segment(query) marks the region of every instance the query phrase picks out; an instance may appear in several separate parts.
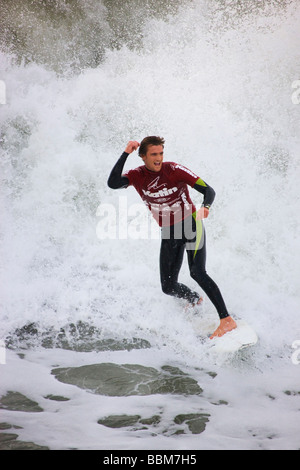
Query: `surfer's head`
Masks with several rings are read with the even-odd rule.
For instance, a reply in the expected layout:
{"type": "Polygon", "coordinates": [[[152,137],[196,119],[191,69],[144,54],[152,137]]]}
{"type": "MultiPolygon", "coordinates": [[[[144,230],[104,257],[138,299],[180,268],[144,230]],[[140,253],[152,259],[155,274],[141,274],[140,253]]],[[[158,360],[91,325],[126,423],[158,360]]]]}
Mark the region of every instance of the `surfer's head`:
{"type": "Polygon", "coordinates": [[[143,139],[140,145],[139,150],[139,154],[141,158],[142,158],[147,169],[155,172],[159,172],[162,168],[164,145],[165,140],[161,137],[155,136],[148,136],[143,139]]]}
{"type": "Polygon", "coordinates": [[[157,136],[147,136],[141,141],[138,152],[140,157],[142,157],[146,155],[148,148],[148,146],[154,145],[155,146],[161,145],[163,148],[165,142],[164,138],[157,136]]]}

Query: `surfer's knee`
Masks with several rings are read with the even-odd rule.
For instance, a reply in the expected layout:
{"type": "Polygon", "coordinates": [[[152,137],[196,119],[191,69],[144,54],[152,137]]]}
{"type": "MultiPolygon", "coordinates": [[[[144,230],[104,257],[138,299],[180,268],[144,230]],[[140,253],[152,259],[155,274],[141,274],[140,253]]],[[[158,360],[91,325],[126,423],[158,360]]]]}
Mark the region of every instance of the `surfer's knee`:
{"type": "Polygon", "coordinates": [[[190,267],[190,275],[194,281],[195,280],[198,284],[200,284],[206,279],[207,275],[206,270],[201,268],[200,266],[194,265],[190,267]]]}
{"type": "Polygon", "coordinates": [[[174,284],[169,281],[162,281],[161,284],[162,292],[167,295],[174,295],[174,284]]]}

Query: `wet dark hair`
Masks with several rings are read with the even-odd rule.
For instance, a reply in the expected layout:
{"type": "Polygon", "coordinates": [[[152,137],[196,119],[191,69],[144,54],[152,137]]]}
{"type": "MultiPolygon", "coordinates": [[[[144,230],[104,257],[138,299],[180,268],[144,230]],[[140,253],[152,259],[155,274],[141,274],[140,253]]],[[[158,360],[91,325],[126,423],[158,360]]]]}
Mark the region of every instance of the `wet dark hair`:
{"type": "Polygon", "coordinates": [[[164,147],[165,140],[164,139],[164,138],[157,136],[148,136],[143,139],[140,144],[138,154],[139,152],[139,156],[143,156],[146,155],[148,147],[148,146],[153,145],[161,145],[164,147]]]}

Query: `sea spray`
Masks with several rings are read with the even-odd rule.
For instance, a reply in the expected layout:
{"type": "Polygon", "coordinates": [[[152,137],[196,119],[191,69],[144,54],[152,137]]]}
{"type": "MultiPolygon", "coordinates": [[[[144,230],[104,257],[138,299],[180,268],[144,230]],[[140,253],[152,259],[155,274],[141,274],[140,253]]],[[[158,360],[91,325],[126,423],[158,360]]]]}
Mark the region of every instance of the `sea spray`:
{"type": "MultiPolygon", "coordinates": [[[[91,407],[100,403],[89,396],[90,409],[82,395],[70,388],[62,390],[48,378],[52,367],[74,367],[94,361],[125,363],[124,356],[133,363],[157,368],[179,360],[203,386],[206,399],[190,403],[167,398],[162,404],[149,397],[147,413],[141,412],[145,402],[122,401],[122,409],[145,418],[162,413],[158,445],[176,447],[174,419],[180,412],[197,414],[203,404],[204,411],[217,416],[201,435],[203,446],[233,446],[231,439],[240,438],[240,447],[279,446],[271,431],[275,429],[287,447],[296,428],[297,393],[296,378],[298,368],[294,346],[299,340],[299,192],[299,114],[298,93],[299,69],[299,2],[208,2],[204,1],[176,2],[176,9],[167,7],[167,2],[135,2],[129,9],[129,2],[10,2],[12,9],[5,8],[6,29],[1,41],[1,79],[5,86],[5,103],[1,103],[1,300],[1,338],[11,348],[23,348],[29,358],[22,360],[7,350],[2,394],[13,389],[38,401],[52,392],[80,401],[77,418],[86,416],[84,441],[81,445],[74,432],[70,435],[77,446],[120,445],[114,433],[104,435],[96,420],[116,413],[120,402],[108,401],[97,417],[91,407]],[[206,225],[208,247],[207,270],[218,283],[231,313],[249,322],[259,334],[258,347],[219,371],[187,319],[182,305],[160,292],[158,264],[160,242],[158,237],[105,240],[98,238],[99,208],[103,203],[118,208],[119,197],[127,197],[127,208],[141,202],[132,188],[113,193],[106,185],[108,174],[130,138],[138,140],[154,133],[166,138],[165,158],[188,167],[216,189],[216,198],[206,225]],[[96,358],[89,349],[79,353],[86,337],[78,327],[81,323],[97,332],[97,339],[92,337],[96,358]],[[103,351],[96,348],[101,344],[136,344],[134,339],[147,348],[103,351]],[[199,367],[216,367],[217,379],[204,380],[199,367]],[[234,419],[229,407],[212,405],[213,400],[230,402],[239,412],[234,419]],[[32,376],[33,389],[24,380],[25,373],[32,376]],[[42,346],[45,350],[34,355],[30,348],[42,346]],[[261,406],[263,411],[260,417],[251,412],[261,406]],[[9,375],[8,362],[15,368],[9,375]],[[241,420],[250,424],[243,429],[241,420]],[[248,406],[243,399],[249,393],[248,406]]],[[[55,448],[61,444],[63,431],[53,439],[52,425],[41,414],[38,427],[55,448]]],[[[215,321],[216,313],[206,298],[203,313],[215,321]]],[[[62,414],[56,413],[61,429],[71,408],[61,408],[62,414]]],[[[135,153],[128,158],[126,169],[142,164],[135,153]]],[[[185,262],[180,277],[194,289],[185,262]]],[[[202,204],[199,194],[189,189],[195,204],[202,204]]],[[[38,437],[30,423],[24,432],[38,437]]],[[[151,448],[153,439],[140,433],[151,448]]],[[[135,213],[137,224],[145,216],[135,213]]],[[[195,445],[188,435],[185,445],[195,445]]],[[[20,415],[16,424],[24,424],[20,415]]],[[[123,446],[129,443],[123,434],[123,446]]]]}

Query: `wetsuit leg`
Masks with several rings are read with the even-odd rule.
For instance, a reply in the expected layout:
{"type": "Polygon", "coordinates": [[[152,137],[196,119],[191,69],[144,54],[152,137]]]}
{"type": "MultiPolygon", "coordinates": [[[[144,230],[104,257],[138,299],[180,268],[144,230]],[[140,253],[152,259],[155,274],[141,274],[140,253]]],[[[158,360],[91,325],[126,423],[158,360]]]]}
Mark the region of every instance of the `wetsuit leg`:
{"type": "Polygon", "coordinates": [[[191,303],[195,303],[199,298],[199,294],[193,291],[183,284],[178,282],[178,277],[180,269],[182,265],[183,257],[185,249],[185,240],[181,239],[174,239],[171,234],[171,237],[163,239],[162,238],[160,256],[160,271],[162,291],[166,294],[181,298],[186,299],[191,303]]]}
{"type": "Polygon", "coordinates": [[[193,230],[197,235],[190,245],[187,244],[187,254],[191,277],[194,279],[207,295],[215,307],[221,319],[229,316],[226,306],[220,291],[217,285],[210,277],[207,273],[205,268],[206,260],[206,243],[204,226],[202,220],[196,221],[193,217],[193,230]]]}

